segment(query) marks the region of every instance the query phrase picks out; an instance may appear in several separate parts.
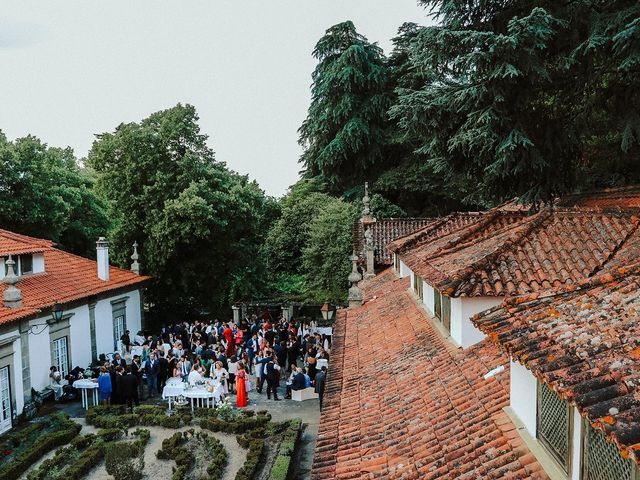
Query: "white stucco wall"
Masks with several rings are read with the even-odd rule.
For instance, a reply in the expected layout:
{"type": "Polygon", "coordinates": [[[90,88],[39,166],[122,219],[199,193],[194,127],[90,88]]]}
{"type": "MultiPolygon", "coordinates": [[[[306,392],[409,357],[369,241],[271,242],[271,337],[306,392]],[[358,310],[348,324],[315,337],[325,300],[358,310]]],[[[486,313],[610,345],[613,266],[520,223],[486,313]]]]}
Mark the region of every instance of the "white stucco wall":
{"type": "Polygon", "coordinates": [[[100,300],[95,306],[96,340],[97,350],[98,354],[103,353],[110,353],[114,351],[113,324],[112,306],[111,302],[125,297],[129,297],[126,301],[126,320],[127,328],[131,333],[133,337],[141,327],[140,291],[136,290],[100,300]]]}
{"type": "MultiPolygon", "coordinates": [[[[24,395],[22,381],[22,369],[21,346],[21,339],[18,337],[12,342],[13,348],[13,362],[11,366],[10,374],[13,378],[11,396],[12,402],[15,402],[15,409],[12,414],[18,415],[21,414],[24,406],[24,395]]],[[[0,341],[7,339],[12,337],[19,336],[19,331],[17,325],[16,328],[0,335],[0,341]]]]}
{"type": "MultiPolygon", "coordinates": [[[[33,332],[28,335],[29,347],[29,364],[32,388],[39,391],[45,388],[49,383],[49,369],[51,365],[51,351],[49,331],[49,327],[34,327],[33,332]]],[[[37,318],[29,322],[29,325],[46,323],[48,316],[37,318]]],[[[89,341],[88,337],[85,341],[89,341]]],[[[23,382],[21,377],[20,382],[23,382]]]]}
{"type": "Polygon", "coordinates": [[[503,300],[503,297],[455,297],[451,299],[451,335],[454,340],[465,349],[481,341],[485,338],[484,334],[473,325],[471,319],[475,314],[500,304],[503,300]]]}
{"type": "Polygon", "coordinates": [[[582,418],[576,408],[572,408],[573,420],[572,443],[571,472],[571,480],[581,480],[582,476],[581,474],[582,466],[582,449],[583,451],[582,442],[584,437],[583,432],[583,427],[582,418]]]}
{"type": "MultiPolygon", "coordinates": [[[[95,308],[96,330],[96,342],[98,354],[113,352],[113,321],[111,301],[126,297],[126,315],[127,327],[134,335],[141,327],[140,293],[137,289],[118,295],[102,299],[98,301],[95,308]]],[[[85,369],[91,362],[91,344],[89,310],[88,303],[63,312],[67,314],[73,314],[69,320],[69,347],[71,359],[70,369],[79,366],[85,369]]],[[[49,369],[51,365],[51,344],[48,326],[40,334],[29,334],[29,346],[31,381],[33,388],[40,391],[49,384],[49,369]]],[[[44,324],[49,316],[47,315],[30,321],[30,324],[44,324]]],[[[35,331],[40,332],[43,327],[36,327],[35,331]]]]}
{"type": "Polygon", "coordinates": [[[510,362],[510,405],[513,411],[524,425],[531,437],[536,438],[536,417],[537,381],[531,372],[519,363],[512,360],[510,362]]]}
{"type": "Polygon", "coordinates": [[[408,277],[406,276],[411,276],[412,272],[402,260],[400,260],[400,277],[403,278],[408,277]]]}
{"type": "Polygon", "coordinates": [[[428,313],[433,316],[435,309],[435,293],[433,287],[427,283],[423,281],[423,286],[424,306],[428,313]]]}
{"type": "Polygon", "coordinates": [[[45,272],[45,264],[44,253],[37,253],[33,255],[33,273],[40,273],[45,272]]]}

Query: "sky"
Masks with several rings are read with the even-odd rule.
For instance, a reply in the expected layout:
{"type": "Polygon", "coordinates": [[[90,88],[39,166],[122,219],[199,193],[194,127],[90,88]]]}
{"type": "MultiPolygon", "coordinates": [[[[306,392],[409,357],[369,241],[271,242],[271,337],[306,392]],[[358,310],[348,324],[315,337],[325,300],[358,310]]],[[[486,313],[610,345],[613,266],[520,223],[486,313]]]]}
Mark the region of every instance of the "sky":
{"type": "Polygon", "coordinates": [[[2,74],[0,93],[0,128],[11,140],[31,133],[52,146],[71,146],[79,158],[86,157],[96,134],[113,130],[122,122],[139,121],[152,113],[184,102],[194,105],[199,113],[201,131],[209,136],[209,144],[218,159],[236,171],[258,181],[267,194],[279,197],[298,179],[300,148],[297,130],[305,117],[310,101],[311,74],[316,64],[310,52],[328,27],[348,19],[371,41],[377,41],[387,54],[399,26],[406,20],[425,25],[428,21],[425,11],[412,0],[111,0],[107,1],[79,0],[0,0],[0,62],[2,74]]]}

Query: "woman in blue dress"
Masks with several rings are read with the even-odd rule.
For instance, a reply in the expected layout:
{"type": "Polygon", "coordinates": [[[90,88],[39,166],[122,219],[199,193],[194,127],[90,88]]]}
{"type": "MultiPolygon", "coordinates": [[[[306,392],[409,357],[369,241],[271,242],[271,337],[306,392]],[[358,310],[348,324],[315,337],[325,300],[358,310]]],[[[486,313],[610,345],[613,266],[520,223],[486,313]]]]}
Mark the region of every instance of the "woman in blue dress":
{"type": "Polygon", "coordinates": [[[100,367],[100,374],[98,378],[99,393],[104,405],[110,405],[110,400],[112,391],[112,387],[111,378],[109,373],[105,367],[100,367]]]}

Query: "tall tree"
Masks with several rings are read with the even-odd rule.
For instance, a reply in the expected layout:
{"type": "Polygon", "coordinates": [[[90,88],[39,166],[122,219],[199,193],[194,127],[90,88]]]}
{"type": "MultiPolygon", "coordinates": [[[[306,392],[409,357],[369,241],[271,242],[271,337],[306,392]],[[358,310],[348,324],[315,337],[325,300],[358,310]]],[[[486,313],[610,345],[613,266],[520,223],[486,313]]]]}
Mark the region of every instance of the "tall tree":
{"type": "Polygon", "coordinates": [[[207,145],[207,136],[200,133],[196,111],[189,105],[178,105],[173,108],[155,113],[138,123],[121,124],[114,132],[100,135],[90,153],[88,161],[98,174],[96,187],[109,203],[109,211],[113,224],[110,234],[116,261],[127,266],[132,242],[138,241],[146,272],[155,277],[150,293],[151,302],[168,312],[171,308],[220,311],[231,302],[254,295],[262,274],[259,251],[260,241],[275,213],[275,202],[264,195],[255,183],[228,170],[224,164],[216,161],[213,152],[207,145]]]}
{"type": "Polygon", "coordinates": [[[359,213],[355,206],[340,199],[331,198],[323,207],[315,218],[310,222],[308,239],[302,253],[302,261],[308,297],[319,302],[326,300],[346,301],[348,284],[347,279],[351,265],[348,259],[353,247],[352,238],[352,226],[359,213]]]}
{"type": "Polygon", "coordinates": [[[382,168],[387,159],[384,153],[385,143],[385,131],[388,120],[387,112],[392,102],[383,52],[376,44],[369,43],[365,37],[357,32],[353,22],[347,21],[329,28],[316,45],[313,55],[319,62],[313,74],[312,99],[307,118],[299,129],[300,143],[305,149],[300,160],[307,176],[320,176],[326,182],[331,192],[340,193],[362,183],[366,177],[370,177],[382,168]]]}
{"type": "Polygon", "coordinates": [[[83,256],[95,256],[95,242],[98,237],[105,234],[108,226],[104,204],[93,194],[93,174],[86,169],[80,168],[72,150],[49,147],[34,136],[28,136],[11,142],[0,131],[0,227],[20,233],[52,240],[64,249],[83,256]]]}
{"type": "Polygon", "coordinates": [[[583,0],[571,2],[506,0],[499,2],[459,0],[422,0],[422,4],[432,10],[440,21],[440,25],[422,28],[410,45],[409,54],[414,71],[420,71],[426,80],[422,87],[400,85],[398,102],[390,111],[419,156],[438,173],[466,193],[466,200],[490,204],[518,194],[526,201],[540,201],[580,186],[598,186],[639,180],[638,143],[640,128],[638,81],[639,45],[638,3],[630,0],[617,1],[583,0]]]}

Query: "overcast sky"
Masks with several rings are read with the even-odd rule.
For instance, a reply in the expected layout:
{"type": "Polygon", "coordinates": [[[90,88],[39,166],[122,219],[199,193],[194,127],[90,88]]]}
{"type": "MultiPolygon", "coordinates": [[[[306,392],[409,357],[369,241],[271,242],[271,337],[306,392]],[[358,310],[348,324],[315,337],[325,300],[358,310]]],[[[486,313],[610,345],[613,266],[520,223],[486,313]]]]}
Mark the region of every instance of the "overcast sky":
{"type": "Polygon", "coordinates": [[[329,26],[350,18],[370,41],[377,41],[388,53],[391,39],[404,21],[427,24],[425,12],[412,0],[206,0],[195,1],[63,0],[46,2],[39,0],[0,0],[0,62],[2,74],[0,93],[0,128],[11,139],[31,133],[53,146],[71,146],[79,157],[85,157],[97,133],[111,131],[121,122],[138,121],[152,113],[180,102],[196,106],[202,131],[207,134],[218,160],[225,161],[231,168],[258,181],[269,195],[280,196],[298,179],[300,148],[297,144],[297,130],[306,115],[310,97],[309,88],[315,63],[311,53],[315,44],[329,26]]]}

